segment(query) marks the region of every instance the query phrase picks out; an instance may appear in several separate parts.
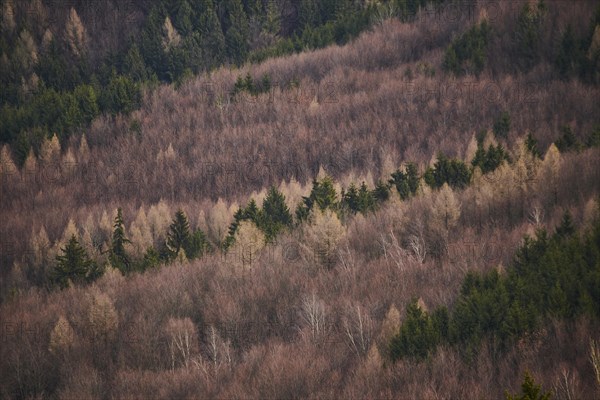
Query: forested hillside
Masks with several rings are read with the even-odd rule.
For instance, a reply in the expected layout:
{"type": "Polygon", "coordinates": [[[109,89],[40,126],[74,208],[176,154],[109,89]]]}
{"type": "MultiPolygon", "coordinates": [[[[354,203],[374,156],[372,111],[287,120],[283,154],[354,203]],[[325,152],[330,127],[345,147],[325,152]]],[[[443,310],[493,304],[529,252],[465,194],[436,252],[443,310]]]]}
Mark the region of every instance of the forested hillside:
{"type": "Polygon", "coordinates": [[[0,348],[0,395],[7,398],[526,398],[592,398],[600,396],[600,7],[593,1],[472,2],[404,0],[377,1],[241,0],[83,1],[3,0],[0,48],[0,305],[2,344],[0,348]]]}

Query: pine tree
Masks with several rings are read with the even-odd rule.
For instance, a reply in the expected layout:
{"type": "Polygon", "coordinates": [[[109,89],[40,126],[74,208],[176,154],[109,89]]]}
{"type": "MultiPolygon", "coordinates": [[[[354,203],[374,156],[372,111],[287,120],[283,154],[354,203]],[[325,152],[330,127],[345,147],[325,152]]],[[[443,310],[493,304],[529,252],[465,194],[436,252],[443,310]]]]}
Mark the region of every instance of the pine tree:
{"type": "Polygon", "coordinates": [[[229,24],[225,36],[225,41],[228,59],[239,66],[246,60],[249,49],[249,31],[248,20],[240,0],[230,0],[227,2],[229,15],[229,24]]]}
{"type": "Polygon", "coordinates": [[[431,188],[440,188],[444,183],[448,183],[453,188],[457,188],[461,189],[465,187],[469,184],[471,177],[471,172],[462,161],[455,159],[448,159],[444,154],[440,153],[437,160],[434,165],[434,167],[427,170],[424,176],[425,181],[431,188]]]}
{"type": "Polygon", "coordinates": [[[362,182],[361,186],[358,192],[358,209],[361,213],[365,213],[370,212],[375,210],[375,201],[371,192],[366,186],[365,182],[362,182]]]}
{"type": "Polygon", "coordinates": [[[576,231],[574,226],[572,217],[568,209],[563,215],[560,225],[556,229],[556,233],[557,237],[562,238],[567,237],[571,235],[576,231]]]}
{"type": "Polygon", "coordinates": [[[531,133],[529,132],[527,135],[525,142],[526,149],[530,152],[529,153],[537,158],[541,158],[541,153],[537,146],[537,141],[531,133]]]}
{"type": "Polygon", "coordinates": [[[429,353],[437,344],[439,340],[439,333],[435,331],[431,318],[415,298],[407,307],[406,312],[406,317],[397,336],[394,337],[390,345],[390,356],[392,360],[396,360],[402,357],[425,358],[429,353]]]}
{"type": "Polygon", "coordinates": [[[357,213],[359,210],[359,199],[358,190],[355,184],[353,182],[349,187],[347,191],[341,196],[342,198],[343,205],[349,209],[353,213],[357,213]]]}
{"type": "Polygon", "coordinates": [[[491,143],[486,152],[481,143],[479,143],[477,151],[474,158],[471,163],[475,167],[479,167],[484,175],[485,174],[493,171],[501,165],[504,161],[508,161],[509,158],[501,144],[495,146],[491,143]]]}
{"type": "Polygon", "coordinates": [[[379,179],[376,184],[375,188],[373,192],[373,196],[378,203],[382,203],[388,200],[390,195],[390,186],[379,179]]]}
{"type": "Polygon", "coordinates": [[[189,259],[193,259],[201,257],[210,249],[209,243],[205,233],[200,229],[196,229],[191,236],[188,247],[186,253],[189,259]]]}
{"type": "Polygon", "coordinates": [[[493,127],[493,131],[495,136],[499,138],[507,138],[510,128],[511,122],[509,112],[505,111],[501,113],[499,118],[494,122],[493,127]]]}
{"type": "Polygon", "coordinates": [[[265,234],[267,241],[272,241],[279,232],[292,224],[292,217],[285,201],[285,197],[282,193],[278,191],[276,187],[272,186],[269,190],[267,196],[263,202],[261,213],[261,219],[259,223],[259,228],[261,228],[265,234]]]}
{"type": "Polygon", "coordinates": [[[562,135],[555,143],[556,146],[561,153],[573,150],[577,151],[581,149],[582,145],[581,143],[574,134],[572,130],[569,126],[565,126],[561,128],[562,135]]]}
{"type": "Polygon", "coordinates": [[[198,19],[198,25],[197,27],[201,34],[201,46],[206,59],[206,67],[210,69],[222,64],[224,62],[226,49],[224,36],[221,24],[214,8],[213,2],[210,0],[203,0],[201,9],[203,10],[198,19]]]}
{"type": "Polygon", "coordinates": [[[510,395],[507,390],[505,393],[506,400],[550,400],[551,396],[551,392],[542,393],[541,385],[536,385],[534,381],[529,372],[526,372],[525,375],[524,380],[521,386],[522,394],[520,395],[510,395]]]}
{"type": "Polygon", "coordinates": [[[78,242],[73,234],[65,247],[61,249],[62,254],[56,256],[57,263],[54,268],[52,276],[54,282],[62,288],[68,287],[71,282],[78,283],[89,281],[97,277],[97,267],[93,261],[89,258],[84,248],[78,242]]]}
{"type": "Polygon", "coordinates": [[[140,43],[141,53],[144,58],[146,64],[150,70],[155,73],[160,80],[167,80],[166,69],[166,56],[163,47],[163,27],[165,20],[165,11],[159,6],[154,6],[151,10],[145,22],[141,35],[140,43]]]}
{"type": "Polygon", "coordinates": [[[123,273],[126,273],[130,271],[130,261],[125,249],[125,244],[131,242],[125,237],[125,232],[121,208],[118,208],[113,227],[113,232],[111,242],[111,249],[110,260],[112,265],[123,273]]]}
{"type": "Polygon", "coordinates": [[[320,19],[321,17],[319,10],[319,6],[317,0],[301,0],[298,11],[299,24],[298,28],[298,32],[302,32],[307,28],[314,28],[320,25],[321,21],[320,19]]]}
{"type": "Polygon", "coordinates": [[[174,23],[175,27],[182,35],[186,36],[192,33],[193,27],[192,21],[193,15],[193,11],[188,1],[186,0],[182,0],[179,5],[174,23]]]}
{"type": "Polygon", "coordinates": [[[143,82],[149,79],[149,75],[144,60],[136,43],[134,42],[129,49],[124,61],[123,72],[133,80],[136,82],[143,82]]]}
{"type": "Polygon", "coordinates": [[[268,0],[266,8],[266,15],[264,25],[264,30],[268,33],[272,35],[277,35],[281,30],[281,18],[280,11],[275,1],[276,0],[268,0]]]}
{"type": "Polygon", "coordinates": [[[527,71],[537,64],[540,58],[540,48],[541,28],[545,11],[545,7],[542,0],[536,6],[529,3],[525,3],[518,17],[517,23],[517,27],[515,31],[516,55],[517,64],[521,70],[527,71]]]}
{"type": "Polygon", "coordinates": [[[168,256],[170,260],[175,260],[181,251],[185,252],[189,245],[191,237],[190,229],[188,220],[185,214],[182,210],[178,210],[168,230],[166,244],[168,256]]]}
{"type": "Polygon", "coordinates": [[[318,205],[321,210],[330,209],[335,209],[337,202],[337,195],[335,189],[333,185],[333,180],[329,177],[325,177],[320,181],[315,181],[310,196],[314,203],[318,205]]]}

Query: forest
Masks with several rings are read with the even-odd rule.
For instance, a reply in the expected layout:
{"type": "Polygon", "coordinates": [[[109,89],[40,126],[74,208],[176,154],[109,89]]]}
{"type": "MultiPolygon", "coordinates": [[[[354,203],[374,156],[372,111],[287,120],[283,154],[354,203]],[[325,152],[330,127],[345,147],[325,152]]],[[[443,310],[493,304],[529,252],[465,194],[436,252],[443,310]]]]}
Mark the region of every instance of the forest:
{"type": "Polygon", "coordinates": [[[580,399],[600,397],[600,6],[594,1],[319,0],[163,0],[157,1],[1,0],[0,43],[0,397],[20,399],[187,398],[416,398],[580,399]]]}

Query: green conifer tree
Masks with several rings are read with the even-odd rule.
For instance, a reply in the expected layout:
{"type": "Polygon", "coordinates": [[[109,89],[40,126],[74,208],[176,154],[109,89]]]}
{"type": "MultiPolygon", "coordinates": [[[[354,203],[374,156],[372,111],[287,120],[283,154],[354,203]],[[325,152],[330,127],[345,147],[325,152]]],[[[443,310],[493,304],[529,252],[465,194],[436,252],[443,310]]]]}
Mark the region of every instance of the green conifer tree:
{"type": "Polygon", "coordinates": [[[53,281],[61,288],[66,288],[72,283],[80,283],[89,281],[99,277],[98,269],[93,260],[89,258],[84,248],[79,243],[73,234],[65,247],[61,249],[61,254],[56,256],[56,264],[53,271],[52,276],[53,281]]]}
{"type": "Polygon", "coordinates": [[[166,242],[168,257],[171,260],[177,259],[181,251],[185,252],[189,245],[191,237],[190,229],[188,220],[185,214],[182,210],[178,210],[168,230],[166,242]]]}
{"type": "Polygon", "coordinates": [[[117,208],[117,215],[115,218],[113,226],[113,232],[111,242],[111,247],[110,258],[111,264],[125,274],[130,271],[130,261],[125,249],[125,244],[131,242],[126,238],[121,208],[117,208]]]}

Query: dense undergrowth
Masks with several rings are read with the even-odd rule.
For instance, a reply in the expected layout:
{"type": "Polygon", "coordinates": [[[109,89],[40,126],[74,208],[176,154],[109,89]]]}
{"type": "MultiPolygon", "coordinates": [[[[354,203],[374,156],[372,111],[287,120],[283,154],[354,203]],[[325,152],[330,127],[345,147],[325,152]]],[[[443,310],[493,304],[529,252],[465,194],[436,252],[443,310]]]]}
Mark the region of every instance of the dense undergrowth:
{"type": "MultiPolygon", "coordinates": [[[[527,2],[473,3],[466,9],[397,1],[373,4],[367,30],[348,42],[359,31],[361,12],[336,13],[295,35],[292,29],[246,53],[250,62],[239,68],[219,68],[182,79],[165,75],[143,92],[128,114],[117,107],[112,115],[74,113],[78,133],[40,131],[38,148],[3,146],[0,155],[0,257],[2,336],[0,351],[0,396],[10,398],[231,398],[236,397],[293,398],[499,398],[508,393],[551,393],[553,398],[582,398],[598,396],[600,280],[600,122],[597,108],[598,16],[594,2],[527,2]]],[[[188,36],[176,10],[152,11],[149,5],[135,20],[143,42],[146,11],[154,16],[161,38],[165,11],[170,16],[172,55],[198,31],[194,21],[188,36]]],[[[45,96],[52,103],[85,105],[86,89],[59,100],[49,87],[45,96]]],[[[32,115],[62,124],[60,117],[39,112],[47,106],[31,98],[32,115]]],[[[114,91],[127,94],[123,74],[139,69],[116,69],[114,91]]],[[[314,2],[301,2],[309,16],[314,2]]]]}

